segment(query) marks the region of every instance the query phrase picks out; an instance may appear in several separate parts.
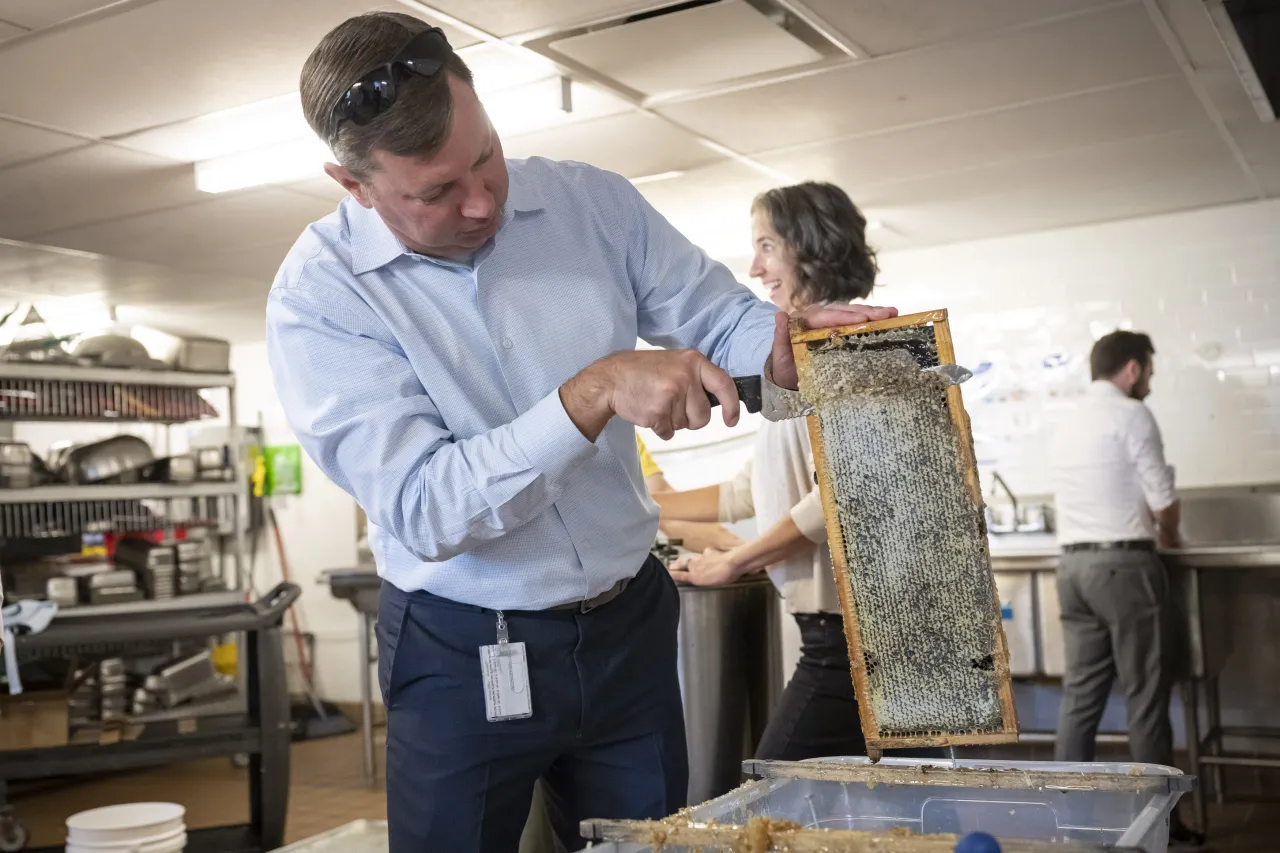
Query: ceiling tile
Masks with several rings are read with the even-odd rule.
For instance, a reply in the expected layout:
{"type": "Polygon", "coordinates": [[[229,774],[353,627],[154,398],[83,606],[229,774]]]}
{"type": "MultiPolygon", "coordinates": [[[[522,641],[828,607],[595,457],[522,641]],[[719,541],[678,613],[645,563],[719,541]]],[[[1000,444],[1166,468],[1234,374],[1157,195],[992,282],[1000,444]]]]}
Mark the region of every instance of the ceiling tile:
{"type": "Polygon", "coordinates": [[[24,27],[29,30],[41,29],[82,14],[110,5],[116,0],[0,0],[0,19],[24,27]]]}
{"type": "Polygon", "coordinates": [[[1137,139],[1048,157],[870,188],[858,200],[879,211],[886,224],[915,245],[952,242],[1150,215],[1248,200],[1252,195],[1241,173],[1213,131],[1193,131],[1155,139],[1137,139]]]}
{"type": "Polygon", "coordinates": [[[588,163],[633,178],[674,171],[688,171],[723,158],[696,141],[694,137],[660,119],[635,112],[625,114],[503,140],[504,151],[509,158],[541,156],[557,160],[573,160],[588,163]]]}
{"type": "Polygon", "coordinates": [[[219,268],[206,262],[210,258],[224,257],[246,247],[273,246],[277,266],[307,224],[333,212],[334,205],[326,201],[279,188],[265,188],[226,196],[204,196],[205,201],[175,209],[124,217],[83,227],[41,234],[41,243],[186,269],[219,268]]]}
{"type": "Polygon", "coordinates": [[[0,240],[0,269],[4,270],[4,283],[8,291],[23,294],[25,298],[100,294],[104,300],[124,305],[137,304],[157,304],[164,301],[212,301],[220,299],[243,299],[262,291],[256,283],[225,276],[185,272],[155,265],[31,244],[0,240]]]}
{"type": "Polygon", "coordinates": [[[0,21],[0,42],[27,32],[28,30],[11,24],[4,21],[0,21]]]}
{"type": "Polygon", "coordinates": [[[290,190],[329,201],[335,205],[348,195],[347,191],[341,187],[338,183],[326,175],[291,184],[285,185],[290,190]]]}
{"type": "Polygon", "coordinates": [[[302,63],[321,37],[345,18],[369,10],[370,0],[221,0],[215,4],[199,0],[166,0],[131,7],[125,12],[0,47],[0,79],[21,79],[35,67],[43,69],[42,87],[15,86],[0,88],[0,112],[104,138],[189,118],[296,91],[302,63]]]}
{"type": "Polygon", "coordinates": [[[777,26],[757,10],[741,0],[706,5],[551,42],[549,48],[634,90],[650,95],[702,88],[722,82],[819,62],[823,57],[817,51],[777,26]]]}
{"type": "Polygon", "coordinates": [[[523,0],[519,3],[508,0],[430,0],[426,4],[497,36],[504,37],[551,29],[562,29],[614,18],[633,13],[670,5],[672,0],[523,0]]]}
{"type": "Polygon", "coordinates": [[[1186,81],[1179,75],[1119,88],[1047,101],[1012,109],[896,131],[795,148],[771,155],[756,155],[764,164],[807,179],[839,181],[856,199],[867,187],[1021,160],[1139,137],[1160,135],[1191,128],[1208,129],[1209,122],[1186,81]]]}
{"type": "Polygon", "coordinates": [[[0,120],[0,168],[13,164],[69,150],[86,144],[82,139],[55,132],[7,121],[0,120]]]}
{"type": "Polygon", "coordinates": [[[746,153],[874,131],[1027,102],[1158,75],[1177,73],[1177,67],[1140,5],[1125,5],[979,40],[857,64],[829,72],[712,97],[657,107],[662,113],[719,142],[746,153]]]}
{"type": "Polygon", "coordinates": [[[1229,123],[1228,128],[1239,146],[1244,157],[1250,165],[1266,193],[1272,198],[1280,198],[1280,120],[1264,124],[1256,116],[1243,118],[1229,123]]]}
{"type": "Polygon", "coordinates": [[[806,5],[846,37],[875,56],[883,55],[989,32],[993,30],[1111,4],[1113,0],[970,0],[858,0],[806,0],[806,5]]]}
{"type": "Polygon", "coordinates": [[[777,181],[735,161],[725,160],[716,164],[693,170],[678,178],[643,184],[638,188],[653,206],[687,237],[717,259],[735,258],[750,253],[750,204],[757,194],[777,185],[777,181]]]}
{"type": "Polygon", "coordinates": [[[23,199],[23,204],[0,205],[0,237],[27,238],[37,234],[111,220],[143,212],[176,207],[205,200],[209,197],[195,189],[192,167],[188,164],[177,164],[103,144],[95,144],[0,171],[0,198],[23,199]]]}

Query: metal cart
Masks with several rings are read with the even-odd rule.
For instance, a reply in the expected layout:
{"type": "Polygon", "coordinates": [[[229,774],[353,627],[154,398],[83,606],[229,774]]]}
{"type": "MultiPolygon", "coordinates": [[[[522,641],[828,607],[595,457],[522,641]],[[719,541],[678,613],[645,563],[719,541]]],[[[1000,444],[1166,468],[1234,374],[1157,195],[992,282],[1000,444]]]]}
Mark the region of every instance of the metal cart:
{"type": "MultiPolygon", "coordinates": [[[[173,609],[139,618],[128,612],[56,622],[42,633],[17,638],[20,653],[61,653],[74,648],[105,648],[239,633],[244,636],[247,705],[245,712],[145,724],[136,739],[0,752],[0,795],[9,782],[72,775],[115,772],[219,756],[249,755],[250,824],[189,831],[187,853],[263,853],[283,845],[289,788],[291,730],[281,627],[285,613],[302,593],[296,584],[282,583],[257,602],[173,609]]],[[[61,851],[61,846],[44,849],[43,853],[61,851]]]]}

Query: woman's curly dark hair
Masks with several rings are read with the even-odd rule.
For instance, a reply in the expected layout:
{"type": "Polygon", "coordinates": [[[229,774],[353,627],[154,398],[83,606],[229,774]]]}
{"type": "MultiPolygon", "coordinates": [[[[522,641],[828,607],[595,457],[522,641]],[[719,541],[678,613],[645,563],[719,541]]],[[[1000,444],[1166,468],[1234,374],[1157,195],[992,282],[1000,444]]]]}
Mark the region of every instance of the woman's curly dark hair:
{"type": "Polygon", "coordinates": [[[799,184],[772,189],[757,196],[752,205],[752,212],[765,214],[777,234],[791,251],[798,273],[796,291],[793,297],[798,303],[847,302],[867,297],[873,289],[878,271],[875,251],[866,242],[867,220],[843,190],[829,183],[805,182],[799,184]]]}

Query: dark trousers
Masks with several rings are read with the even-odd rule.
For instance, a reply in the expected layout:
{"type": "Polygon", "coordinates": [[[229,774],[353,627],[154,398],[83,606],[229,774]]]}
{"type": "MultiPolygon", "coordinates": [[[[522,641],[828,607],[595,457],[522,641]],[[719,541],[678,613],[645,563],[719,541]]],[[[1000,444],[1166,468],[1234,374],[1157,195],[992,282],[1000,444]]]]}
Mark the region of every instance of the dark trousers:
{"type": "Polygon", "coordinates": [[[1134,761],[1173,765],[1173,747],[1169,707],[1177,639],[1176,611],[1166,568],[1155,554],[1142,551],[1075,551],[1062,556],[1057,575],[1063,632],[1065,667],[1055,760],[1077,762],[1094,760],[1096,731],[1114,682],[1118,679],[1126,698],[1130,750],[1134,761]]]}
{"type": "Polygon", "coordinates": [[[801,637],[801,657],[762,736],[756,751],[756,758],[779,760],[802,760],[808,758],[866,754],[866,745],[861,728],[841,615],[820,614],[795,614],[801,637]]]}
{"type": "Polygon", "coordinates": [[[384,583],[378,629],[380,686],[388,709],[387,783],[390,853],[434,853],[445,850],[516,853],[536,780],[542,777],[547,809],[557,836],[570,851],[583,847],[577,825],[585,818],[661,818],[685,806],[688,771],[676,652],[679,605],[675,584],[652,556],[622,595],[593,611],[505,611],[511,641],[526,643],[533,714],[528,719],[487,722],[478,649],[496,642],[496,611],[457,603],[423,592],[406,593],[384,583]]]}
{"type": "MultiPolygon", "coordinates": [[[[861,726],[841,614],[794,614],[801,636],[801,657],[757,746],[756,758],[794,761],[815,758],[866,754],[866,744],[861,726]]],[[[884,754],[898,757],[929,758],[943,757],[943,750],[935,748],[886,750],[884,754]]]]}

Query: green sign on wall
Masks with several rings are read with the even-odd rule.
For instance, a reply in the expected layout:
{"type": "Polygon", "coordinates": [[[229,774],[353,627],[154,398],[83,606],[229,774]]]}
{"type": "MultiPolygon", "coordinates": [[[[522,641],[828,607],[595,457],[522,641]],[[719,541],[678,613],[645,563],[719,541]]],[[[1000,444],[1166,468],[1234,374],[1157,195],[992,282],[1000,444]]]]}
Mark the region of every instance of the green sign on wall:
{"type": "Polygon", "coordinates": [[[297,495],[302,493],[302,467],[300,446],[296,444],[263,447],[265,473],[263,492],[266,496],[280,495],[297,495]]]}

